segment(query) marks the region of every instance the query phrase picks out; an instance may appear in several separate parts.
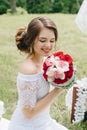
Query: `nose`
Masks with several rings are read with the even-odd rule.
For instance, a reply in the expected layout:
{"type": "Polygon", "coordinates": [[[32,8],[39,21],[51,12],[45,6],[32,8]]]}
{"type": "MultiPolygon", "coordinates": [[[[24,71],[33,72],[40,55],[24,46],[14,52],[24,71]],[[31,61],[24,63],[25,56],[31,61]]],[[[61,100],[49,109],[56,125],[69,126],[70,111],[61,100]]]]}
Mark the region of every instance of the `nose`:
{"type": "Polygon", "coordinates": [[[46,47],[50,48],[52,45],[52,43],[51,42],[47,42],[46,45],[46,47]]]}

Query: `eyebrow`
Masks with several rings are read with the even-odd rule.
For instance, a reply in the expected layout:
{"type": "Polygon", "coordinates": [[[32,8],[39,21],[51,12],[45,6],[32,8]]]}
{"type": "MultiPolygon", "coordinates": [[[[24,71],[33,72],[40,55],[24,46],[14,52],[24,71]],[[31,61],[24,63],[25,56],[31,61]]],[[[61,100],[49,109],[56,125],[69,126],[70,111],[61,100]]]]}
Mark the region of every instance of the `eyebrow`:
{"type": "MultiPolygon", "coordinates": [[[[39,39],[48,39],[45,37],[39,37],[39,39]]],[[[55,40],[55,37],[54,37],[50,39],[54,40],[53,39],[55,40]]]]}

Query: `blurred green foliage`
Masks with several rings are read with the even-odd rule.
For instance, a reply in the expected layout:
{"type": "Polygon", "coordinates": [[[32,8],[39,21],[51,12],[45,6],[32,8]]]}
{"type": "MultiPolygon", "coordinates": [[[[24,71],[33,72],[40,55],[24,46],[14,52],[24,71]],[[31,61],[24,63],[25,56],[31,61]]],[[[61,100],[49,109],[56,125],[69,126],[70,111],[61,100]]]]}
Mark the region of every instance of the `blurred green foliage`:
{"type": "Polygon", "coordinates": [[[21,7],[25,9],[28,13],[59,13],[57,12],[66,13],[70,13],[74,14],[77,13],[80,7],[83,0],[0,0],[0,14],[2,14],[6,13],[8,9],[13,9],[15,10],[11,13],[15,13],[16,11],[16,7],[21,7]]]}

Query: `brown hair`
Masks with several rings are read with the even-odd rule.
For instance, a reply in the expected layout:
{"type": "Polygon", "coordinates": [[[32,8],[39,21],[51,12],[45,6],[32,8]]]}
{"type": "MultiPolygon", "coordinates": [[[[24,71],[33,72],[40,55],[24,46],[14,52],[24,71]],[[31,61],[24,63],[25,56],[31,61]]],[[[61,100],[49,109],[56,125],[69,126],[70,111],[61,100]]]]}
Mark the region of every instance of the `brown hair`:
{"type": "Polygon", "coordinates": [[[33,44],[36,38],[39,34],[41,30],[43,27],[53,30],[53,31],[55,35],[55,40],[57,41],[58,34],[56,26],[54,22],[50,19],[46,17],[39,17],[35,18],[29,23],[28,28],[24,27],[19,28],[17,32],[15,37],[17,48],[21,51],[23,51],[27,53],[33,53],[34,52],[33,48],[33,44]],[[31,51],[32,48],[32,52],[31,51]]]}

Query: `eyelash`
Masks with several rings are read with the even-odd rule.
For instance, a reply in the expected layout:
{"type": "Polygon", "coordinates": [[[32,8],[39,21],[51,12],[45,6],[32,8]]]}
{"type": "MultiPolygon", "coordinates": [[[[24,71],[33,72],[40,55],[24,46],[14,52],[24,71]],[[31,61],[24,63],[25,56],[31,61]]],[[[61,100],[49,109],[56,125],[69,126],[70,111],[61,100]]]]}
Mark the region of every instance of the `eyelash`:
{"type": "MultiPolygon", "coordinates": [[[[47,41],[44,40],[38,40],[43,43],[47,41]]],[[[49,41],[53,43],[56,41],[49,41]]]]}
{"type": "Polygon", "coordinates": [[[44,42],[46,41],[44,40],[38,40],[43,43],[44,42]]]}
{"type": "Polygon", "coordinates": [[[49,41],[53,43],[56,41],[49,41]]]}

